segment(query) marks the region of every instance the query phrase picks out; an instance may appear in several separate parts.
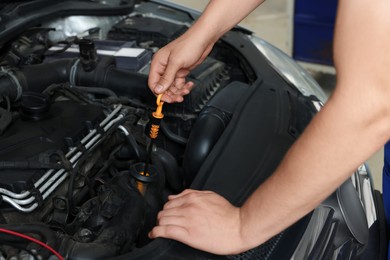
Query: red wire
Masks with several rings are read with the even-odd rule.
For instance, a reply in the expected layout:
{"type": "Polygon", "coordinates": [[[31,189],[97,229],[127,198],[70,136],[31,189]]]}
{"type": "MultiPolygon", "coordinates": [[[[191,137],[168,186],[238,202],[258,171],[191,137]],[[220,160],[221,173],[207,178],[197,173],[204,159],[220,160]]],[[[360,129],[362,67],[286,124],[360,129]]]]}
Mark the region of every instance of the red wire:
{"type": "Polygon", "coordinates": [[[0,227],[0,232],[5,233],[19,237],[33,242],[43,247],[51,252],[60,260],[64,260],[64,258],[56,251],[53,248],[46,244],[34,238],[17,232],[1,228],[0,227]]]}

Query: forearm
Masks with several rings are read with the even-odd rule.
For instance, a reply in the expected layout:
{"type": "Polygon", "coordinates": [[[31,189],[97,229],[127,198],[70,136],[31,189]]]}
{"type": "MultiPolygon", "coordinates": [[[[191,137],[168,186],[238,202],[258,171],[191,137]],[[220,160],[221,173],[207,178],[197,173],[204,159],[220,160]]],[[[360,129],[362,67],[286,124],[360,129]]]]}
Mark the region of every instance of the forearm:
{"type": "Polygon", "coordinates": [[[236,0],[211,0],[200,17],[188,31],[191,32],[191,35],[196,35],[202,39],[203,41],[208,43],[217,41],[221,36],[237,24],[258,6],[266,0],[243,0],[238,5],[236,0]]]}
{"type": "Polygon", "coordinates": [[[249,241],[257,240],[257,244],[264,242],[296,221],[314,208],[328,196],[350,176],[360,164],[382,146],[390,137],[390,81],[387,70],[390,60],[390,51],[387,45],[390,40],[390,2],[383,0],[378,1],[375,6],[364,0],[357,0],[353,1],[341,0],[339,4],[338,17],[336,26],[335,59],[337,74],[337,84],[335,92],[321,111],[313,120],[301,136],[289,151],[273,175],[257,189],[244,205],[241,210],[242,226],[242,236],[249,241]]]}
{"type": "Polygon", "coordinates": [[[389,117],[385,115],[374,118],[369,110],[369,105],[361,110],[356,110],[356,100],[336,94],[324,109],[313,121],[301,137],[290,150],[274,174],[250,197],[241,210],[243,227],[242,232],[244,240],[256,242],[253,246],[264,242],[287,227],[312,210],[350,176],[362,162],[383,145],[385,141],[389,139],[390,130],[388,126],[389,117]]]}

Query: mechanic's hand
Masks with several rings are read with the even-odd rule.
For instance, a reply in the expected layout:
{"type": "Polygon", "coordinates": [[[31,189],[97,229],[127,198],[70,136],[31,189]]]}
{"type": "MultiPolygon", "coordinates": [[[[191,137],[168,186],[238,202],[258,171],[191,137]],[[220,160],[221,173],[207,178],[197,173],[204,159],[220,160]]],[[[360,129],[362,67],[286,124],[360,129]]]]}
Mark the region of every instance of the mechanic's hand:
{"type": "Polygon", "coordinates": [[[198,249],[216,254],[235,254],[246,250],[244,241],[241,236],[240,208],[234,206],[221,196],[211,191],[204,191],[186,190],[179,195],[169,196],[169,200],[165,205],[163,209],[158,215],[158,224],[149,234],[150,238],[164,237],[176,240],[198,249]]]}
{"type": "Polygon", "coordinates": [[[193,82],[186,82],[186,77],[192,69],[201,63],[207,56],[210,52],[214,43],[203,43],[195,34],[187,33],[175,40],[158,51],[154,56],[152,60],[148,83],[151,90],[157,95],[163,93],[162,100],[170,103],[183,101],[183,96],[188,94],[193,86],[193,82]]]}

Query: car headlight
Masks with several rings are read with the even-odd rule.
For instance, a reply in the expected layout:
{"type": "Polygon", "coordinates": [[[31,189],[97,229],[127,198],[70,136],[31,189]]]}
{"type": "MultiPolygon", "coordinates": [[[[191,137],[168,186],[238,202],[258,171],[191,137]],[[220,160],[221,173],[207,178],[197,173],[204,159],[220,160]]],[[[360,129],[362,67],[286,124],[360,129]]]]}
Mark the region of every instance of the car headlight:
{"type": "Polygon", "coordinates": [[[303,95],[308,96],[314,95],[323,103],[325,103],[327,99],[327,95],[325,93],[318,84],[305,69],[304,69],[296,62],[286,54],[280,50],[263,40],[253,35],[249,35],[248,37],[261,53],[267,58],[269,62],[280,75],[282,77],[289,83],[296,87],[303,95]]]}

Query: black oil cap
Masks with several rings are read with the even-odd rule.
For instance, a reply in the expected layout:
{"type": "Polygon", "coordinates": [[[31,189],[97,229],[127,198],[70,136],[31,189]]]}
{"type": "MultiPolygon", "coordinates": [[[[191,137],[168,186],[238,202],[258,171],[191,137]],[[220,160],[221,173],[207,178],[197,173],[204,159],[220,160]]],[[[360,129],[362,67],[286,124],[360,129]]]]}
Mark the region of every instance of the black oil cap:
{"type": "Polygon", "coordinates": [[[36,92],[32,92],[28,91],[22,94],[21,101],[21,107],[22,115],[24,119],[34,120],[35,121],[40,120],[46,116],[49,110],[50,106],[50,98],[48,95],[36,92]]]}

